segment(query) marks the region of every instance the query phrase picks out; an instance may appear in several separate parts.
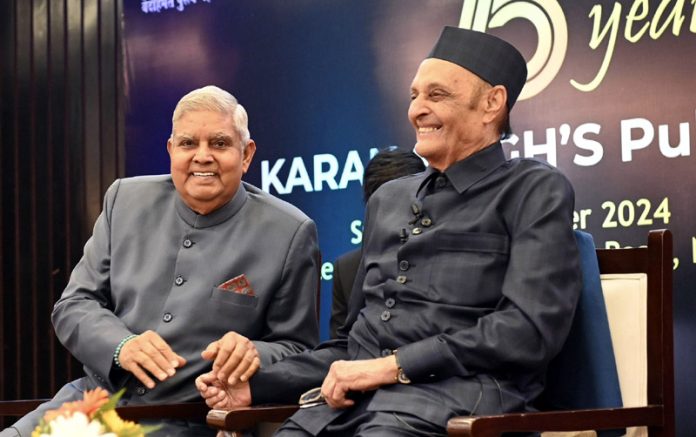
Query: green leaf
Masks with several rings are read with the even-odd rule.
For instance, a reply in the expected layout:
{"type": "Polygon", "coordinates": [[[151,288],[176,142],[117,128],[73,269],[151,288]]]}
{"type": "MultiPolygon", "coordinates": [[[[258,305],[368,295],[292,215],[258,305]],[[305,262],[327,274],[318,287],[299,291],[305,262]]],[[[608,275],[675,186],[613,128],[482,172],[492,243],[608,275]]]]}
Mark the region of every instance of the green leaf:
{"type": "Polygon", "coordinates": [[[101,406],[97,412],[97,414],[114,409],[115,409],[118,402],[125,392],[126,388],[124,387],[109,398],[108,402],[101,406]]]}

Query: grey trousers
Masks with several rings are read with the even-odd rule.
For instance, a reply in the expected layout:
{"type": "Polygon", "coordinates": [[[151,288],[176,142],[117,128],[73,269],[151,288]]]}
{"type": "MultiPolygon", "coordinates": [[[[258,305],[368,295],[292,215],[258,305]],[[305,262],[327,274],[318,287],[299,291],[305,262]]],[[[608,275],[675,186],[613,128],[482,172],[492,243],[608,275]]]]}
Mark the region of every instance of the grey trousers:
{"type": "Polygon", "coordinates": [[[81,380],[76,380],[65,385],[58,391],[54,398],[42,404],[34,410],[21,418],[10,427],[0,432],[0,437],[30,437],[32,432],[42,418],[46,411],[59,408],[63,403],[82,399],[84,391],[80,385],[81,380]]]}

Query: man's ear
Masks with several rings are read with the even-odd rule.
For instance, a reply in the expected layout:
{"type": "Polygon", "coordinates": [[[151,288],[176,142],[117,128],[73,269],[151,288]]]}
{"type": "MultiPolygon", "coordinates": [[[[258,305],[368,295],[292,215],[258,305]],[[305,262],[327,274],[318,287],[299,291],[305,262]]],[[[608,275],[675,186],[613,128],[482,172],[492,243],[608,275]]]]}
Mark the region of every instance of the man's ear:
{"type": "Polygon", "coordinates": [[[170,137],[167,142],[166,146],[168,154],[171,155],[173,145],[172,140],[172,138],[170,137]]]}
{"type": "Polygon", "coordinates": [[[491,122],[497,119],[505,110],[507,102],[507,92],[505,87],[501,85],[497,85],[488,90],[485,106],[486,113],[484,117],[485,121],[491,122]]]}
{"type": "Polygon", "coordinates": [[[243,173],[246,173],[249,167],[255,153],[256,149],[256,145],[254,141],[250,139],[244,149],[242,160],[242,165],[243,173]]]}

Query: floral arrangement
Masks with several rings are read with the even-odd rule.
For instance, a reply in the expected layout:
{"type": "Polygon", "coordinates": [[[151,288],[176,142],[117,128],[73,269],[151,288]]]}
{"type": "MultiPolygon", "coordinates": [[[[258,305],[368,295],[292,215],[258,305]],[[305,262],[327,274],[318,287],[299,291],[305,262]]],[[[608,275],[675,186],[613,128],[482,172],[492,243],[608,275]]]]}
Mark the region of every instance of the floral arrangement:
{"type": "Polygon", "coordinates": [[[147,427],[141,426],[134,422],[121,420],[114,408],[126,389],[121,390],[110,398],[108,392],[101,388],[85,391],[83,400],[64,403],[59,409],[47,411],[39,424],[32,433],[32,437],[144,437],[147,433],[155,430],[160,427],[147,427]]]}

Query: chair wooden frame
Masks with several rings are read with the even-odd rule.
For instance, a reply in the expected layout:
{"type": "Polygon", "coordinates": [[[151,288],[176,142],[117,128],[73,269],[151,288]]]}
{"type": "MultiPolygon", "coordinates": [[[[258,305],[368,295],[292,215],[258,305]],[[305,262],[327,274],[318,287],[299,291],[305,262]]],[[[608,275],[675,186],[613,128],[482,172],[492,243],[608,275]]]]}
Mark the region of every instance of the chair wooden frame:
{"type": "MultiPolygon", "coordinates": [[[[637,426],[646,426],[650,437],[671,437],[675,435],[674,421],[673,335],[672,314],[672,236],[669,230],[649,231],[647,247],[618,249],[596,249],[600,273],[645,273],[647,277],[648,294],[647,331],[648,405],[640,407],[560,411],[452,418],[447,425],[448,436],[498,437],[505,432],[529,432],[615,429],[637,426]]],[[[298,405],[262,406],[241,408],[230,411],[211,410],[207,417],[208,425],[218,429],[239,432],[250,429],[261,422],[281,422],[298,410],[298,405]]]]}

